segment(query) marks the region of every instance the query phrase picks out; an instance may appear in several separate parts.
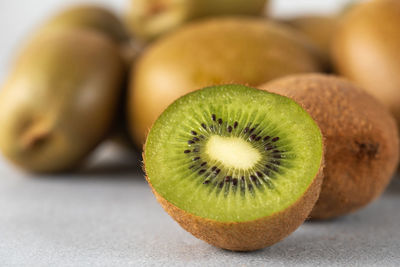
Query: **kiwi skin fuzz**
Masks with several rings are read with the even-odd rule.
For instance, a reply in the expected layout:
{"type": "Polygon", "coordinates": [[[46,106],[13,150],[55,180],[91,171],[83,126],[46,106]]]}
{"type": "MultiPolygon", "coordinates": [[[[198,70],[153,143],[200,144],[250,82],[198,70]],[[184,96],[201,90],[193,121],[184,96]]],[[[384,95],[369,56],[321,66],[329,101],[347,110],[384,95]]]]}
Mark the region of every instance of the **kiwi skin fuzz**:
{"type": "MultiPolygon", "coordinates": [[[[323,180],[324,157],[322,157],[319,171],[313,181],[300,199],[290,207],[283,211],[264,218],[246,222],[219,222],[191,214],[177,207],[162,197],[153,187],[147,176],[146,179],[151,189],[157,200],[168,214],[184,229],[196,237],[214,246],[225,249],[235,251],[252,251],[261,249],[272,245],[280,241],[296,230],[308,217],[319,196],[323,180]]],[[[146,156],[143,151],[144,172],[146,164],[146,156]]]]}
{"type": "Polygon", "coordinates": [[[332,49],[332,54],[337,72],[349,79],[354,81],[374,96],[390,109],[400,126],[400,17],[400,1],[396,0],[381,0],[377,1],[369,1],[353,6],[346,14],[335,36],[332,49]]]}
{"type": "Polygon", "coordinates": [[[339,23],[340,18],[335,16],[329,16],[307,15],[308,16],[295,17],[291,19],[283,21],[287,24],[293,27],[308,37],[312,41],[316,44],[322,54],[323,59],[329,71],[332,69],[331,54],[331,48],[334,36],[339,23]]]}
{"type": "Polygon", "coordinates": [[[193,20],[208,17],[235,15],[262,16],[270,0],[217,0],[219,1],[211,0],[130,0],[125,17],[125,23],[133,35],[143,41],[148,42],[168,33],[193,20]]]}
{"type": "Polygon", "coordinates": [[[130,38],[123,24],[116,15],[107,9],[100,6],[92,5],[75,5],[60,11],[59,13],[52,17],[41,26],[36,34],[40,35],[45,34],[49,31],[64,31],[70,29],[83,29],[95,31],[106,35],[117,43],[121,43],[125,42],[130,38]]]}
{"type": "Polygon", "coordinates": [[[313,44],[302,35],[287,26],[260,19],[235,17],[210,19],[183,27],[179,30],[157,41],[145,51],[137,61],[131,73],[131,81],[128,98],[128,114],[131,134],[137,145],[141,147],[152,124],[168,105],[181,96],[197,89],[212,85],[231,83],[236,83],[256,86],[267,81],[289,74],[307,72],[317,72],[322,70],[320,59],[313,44]]]}
{"type": "Polygon", "coordinates": [[[311,214],[312,219],[329,219],[353,212],[363,207],[381,195],[388,184],[397,166],[399,158],[398,147],[399,143],[397,127],[394,118],[381,103],[361,89],[346,80],[332,76],[317,74],[310,74],[306,75],[295,75],[276,80],[258,87],[259,88],[292,98],[307,110],[320,127],[325,139],[325,159],[324,180],[319,198],[311,214]]]}
{"type": "Polygon", "coordinates": [[[117,108],[124,76],[124,64],[118,50],[112,41],[103,35],[93,31],[71,29],[67,31],[49,33],[37,39],[22,51],[0,94],[0,149],[6,158],[18,166],[28,171],[38,173],[50,173],[66,171],[76,167],[109,133],[117,108]]]}

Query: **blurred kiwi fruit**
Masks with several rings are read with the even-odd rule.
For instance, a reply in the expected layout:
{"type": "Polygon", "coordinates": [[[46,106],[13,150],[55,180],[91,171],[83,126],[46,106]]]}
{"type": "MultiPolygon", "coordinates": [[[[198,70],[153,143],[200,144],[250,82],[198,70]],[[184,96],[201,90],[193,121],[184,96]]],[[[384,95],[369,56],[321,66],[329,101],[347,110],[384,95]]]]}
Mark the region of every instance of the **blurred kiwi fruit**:
{"type": "Polygon", "coordinates": [[[122,21],[111,11],[104,7],[93,5],[74,5],[60,11],[44,23],[39,29],[38,34],[46,34],[47,31],[61,31],[72,28],[79,29],[83,29],[97,31],[109,37],[118,43],[125,42],[129,39],[129,36],[122,21]]]}
{"type": "Polygon", "coordinates": [[[331,46],[340,18],[336,16],[320,15],[305,15],[285,20],[284,22],[293,27],[304,34],[312,41],[313,41],[320,50],[325,61],[327,65],[328,70],[331,70],[331,46]]]}
{"type": "Polygon", "coordinates": [[[269,1],[267,0],[220,0],[216,1],[212,0],[130,0],[126,16],[126,22],[127,26],[136,37],[145,41],[151,40],[164,34],[182,25],[191,20],[210,16],[235,15],[244,15],[263,16],[269,1]]]}
{"type": "Polygon", "coordinates": [[[354,81],[378,99],[389,108],[400,124],[400,10],[400,1],[394,0],[375,0],[359,4],[352,7],[347,13],[339,27],[333,43],[333,57],[338,73],[354,81]]]}
{"type": "Polygon", "coordinates": [[[304,222],[317,200],[322,181],[323,155],[323,143],[321,131],[316,123],[307,112],[291,99],[281,96],[241,85],[218,85],[195,91],[180,98],[170,105],[157,120],[151,129],[146,142],[144,154],[144,163],[148,182],[161,205],[182,227],[197,237],[215,246],[236,251],[257,250],[274,244],[288,235],[304,222]]]}
{"type": "Polygon", "coordinates": [[[262,19],[235,17],[210,19],[185,26],[168,36],[159,40],[149,47],[139,58],[131,74],[131,82],[128,100],[130,129],[134,139],[138,145],[143,144],[147,133],[152,124],[167,106],[182,95],[206,86],[230,83],[238,83],[250,85],[258,85],[278,77],[294,73],[311,72],[318,72],[323,68],[316,49],[310,41],[289,27],[262,19]]]}
{"type": "Polygon", "coordinates": [[[7,159],[26,170],[34,172],[56,172],[68,170],[77,166],[88,153],[109,133],[115,114],[121,91],[124,75],[125,66],[120,54],[113,41],[98,32],[87,30],[70,29],[63,31],[53,31],[39,37],[22,51],[0,93],[0,149],[7,159]]]}
{"type": "Polygon", "coordinates": [[[394,118],[387,109],[377,100],[361,89],[346,80],[333,76],[318,74],[310,74],[306,75],[296,75],[277,79],[258,88],[283,95],[291,98],[303,106],[319,125],[325,140],[325,158],[324,179],[319,199],[311,214],[312,219],[328,219],[347,214],[363,207],[381,195],[388,184],[396,168],[399,158],[399,143],[397,127],[394,118]]]}

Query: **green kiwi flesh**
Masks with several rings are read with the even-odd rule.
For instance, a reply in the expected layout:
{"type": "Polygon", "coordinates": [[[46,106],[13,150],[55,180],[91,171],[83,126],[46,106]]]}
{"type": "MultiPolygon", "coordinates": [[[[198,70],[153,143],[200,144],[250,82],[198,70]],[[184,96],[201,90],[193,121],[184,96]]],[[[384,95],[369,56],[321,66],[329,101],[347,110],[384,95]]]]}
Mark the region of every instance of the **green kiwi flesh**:
{"type": "MultiPolygon", "coordinates": [[[[191,93],[179,99],[169,106],[153,125],[146,142],[144,155],[147,178],[156,195],[189,214],[221,223],[243,223],[257,220],[281,213],[293,205],[304,196],[318,175],[322,164],[323,148],[321,132],[311,117],[297,104],[288,98],[256,89],[240,85],[222,85],[207,88],[191,93]]],[[[311,211],[318,194],[315,199],[304,205],[311,211]]],[[[308,214],[299,221],[293,218],[294,224],[301,224],[308,214]]],[[[188,225],[182,225],[186,230],[188,225]]]]}

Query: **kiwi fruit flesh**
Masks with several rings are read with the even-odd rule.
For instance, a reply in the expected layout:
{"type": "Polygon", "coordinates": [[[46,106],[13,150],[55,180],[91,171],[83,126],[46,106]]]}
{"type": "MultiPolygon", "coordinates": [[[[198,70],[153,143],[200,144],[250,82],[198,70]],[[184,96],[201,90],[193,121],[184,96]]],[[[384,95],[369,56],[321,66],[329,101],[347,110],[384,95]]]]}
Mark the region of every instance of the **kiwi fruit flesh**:
{"type": "Polygon", "coordinates": [[[122,21],[111,11],[104,7],[93,5],[76,5],[62,10],[57,14],[53,16],[40,27],[37,34],[45,34],[49,31],[62,31],[70,29],[83,29],[95,31],[103,34],[118,43],[125,42],[129,39],[129,36],[122,21]]]}
{"type": "Polygon", "coordinates": [[[241,85],[219,85],[192,92],[180,98],[168,107],[157,120],[151,129],[145,145],[144,158],[147,180],[158,200],[167,212],[185,229],[197,237],[215,246],[229,250],[242,251],[256,250],[274,244],[288,235],[303,223],[317,200],[322,181],[323,149],[322,135],[317,125],[305,110],[289,98],[241,85]]]}
{"type": "Polygon", "coordinates": [[[206,17],[228,15],[246,15],[261,16],[265,11],[268,4],[268,0],[221,0],[217,1],[211,0],[130,0],[126,15],[126,24],[133,34],[135,36],[144,41],[148,41],[156,38],[192,20],[206,17]]]}
{"type": "Polygon", "coordinates": [[[320,15],[306,15],[302,16],[296,17],[286,20],[284,22],[293,27],[308,37],[312,41],[316,44],[322,54],[324,61],[329,69],[331,69],[331,47],[340,18],[336,16],[320,15]]]}
{"type": "Polygon", "coordinates": [[[313,45],[294,30],[279,24],[261,19],[230,17],[226,18],[209,19],[186,26],[166,37],[161,39],[151,46],[139,57],[131,74],[131,83],[128,98],[129,117],[130,127],[133,138],[138,145],[142,145],[149,128],[166,107],[179,97],[194,90],[208,86],[229,83],[236,83],[256,86],[267,81],[289,74],[307,72],[317,72],[322,70],[321,62],[313,45]]]}
{"type": "Polygon", "coordinates": [[[400,1],[394,0],[380,0],[378,1],[370,1],[356,5],[352,9],[347,12],[338,30],[333,43],[333,57],[337,71],[342,75],[357,83],[387,106],[400,124],[400,15],[400,1]]]}
{"type": "Polygon", "coordinates": [[[116,111],[124,75],[124,63],[113,42],[101,34],[92,31],[82,30],[72,30],[60,32],[53,32],[39,38],[23,50],[2,89],[0,95],[0,151],[12,162],[26,170],[34,172],[56,172],[68,170],[76,166],[108,133],[116,111]]]}
{"type": "Polygon", "coordinates": [[[276,80],[259,87],[268,91],[280,94],[291,98],[303,106],[319,125],[325,139],[325,158],[324,179],[319,199],[310,216],[315,219],[328,219],[347,214],[355,211],[363,207],[381,195],[388,184],[397,166],[399,157],[398,147],[399,143],[396,124],[392,115],[379,101],[348,81],[334,76],[319,74],[310,74],[306,75],[294,75],[276,80]]]}

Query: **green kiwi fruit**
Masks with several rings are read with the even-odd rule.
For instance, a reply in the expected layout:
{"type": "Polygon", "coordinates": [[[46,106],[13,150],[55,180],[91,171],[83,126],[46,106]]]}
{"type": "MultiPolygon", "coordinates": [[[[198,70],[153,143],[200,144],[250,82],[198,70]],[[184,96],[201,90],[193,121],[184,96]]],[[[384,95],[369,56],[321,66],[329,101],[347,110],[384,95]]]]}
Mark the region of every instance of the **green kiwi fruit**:
{"type": "Polygon", "coordinates": [[[289,25],[293,27],[307,36],[310,40],[314,42],[321,52],[325,62],[329,67],[331,64],[331,47],[340,18],[336,16],[310,15],[303,15],[305,16],[295,17],[285,21],[289,25]]]}
{"type": "Polygon", "coordinates": [[[315,219],[327,219],[332,218],[353,212],[363,207],[378,197],[387,186],[398,164],[399,154],[398,148],[399,142],[395,120],[388,110],[377,100],[358,87],[347,81],[338,77],[319,74],[310,74],[306,75],[296,75],[279,79],[266,84],[259,88],[289,97],[303,106],[319,125],[325,139],[325,157],[324,180],[319,199],[310,216],[315,219]]]}
{"type": "Polygon", "coordinates": [[[146,50],[138,60],[136,65],[131,74],[132,80],[128,97],[129,105],[130,128],[134,139],[138,145],[143,144],[147,133],[152,124],[167,106],[179,97],[187,93],[206,86],[228,83],[235,83],[253,85],[257,85],[275,78],[294,73],[321,71],[322,67],[313,45],[294,30],[286,26],[261,19],[231,17],[206,20],[186,26],[166,37],[161,39],[146,50]]]}
{"type": "Polygon", "coordinates": [[[148,182],[158,200],[167,212],[185,229],[197,237],[215,246],[230,250],[239,251],[257,250],[276,243],[294,231],[308,216],[317,199],[322,181],[323,155],[323,142],[320,130],[309,114],[291,99],[241,85],[219,85],[192,92],[178,99],[166,109],[154,124],[150,131],[145,145],[144,162],[148,182]]]}
{"type": "Polygon", "coordinates": [[[61,31],[72,28],[79,29],[84,29],[97,31],[107,36],[117,42],[126,42],[129,38],[129,36],[122,21],[111,11],[103,7],[94,5],[76,5],[60,11],[59,13],[52,17],[39,28],[38,34],[46,34],[47,31],[61,31]]]}
{"type": "Polygon", "coordinates": [[[216,1],[212,0],[130,0],[130,4],[127,10],[126,17],[126,22],[127,26],[135,36],[143,40],[151,40],[164,34],[182,25],[188,21],[209,16],[234,15],[254,15],[261,16],[264,12],[269,0],[220,0],[216,1]]]}
{"type": "Polygon", "coordinates": [[[118,50],[110,39],[94,31],[80,30],[75,29],[67,31],[49,33],[37,39],[24,49],[0,92],[0,149],[7,159],[26,170],[36,172],[54,172],[67,170],[74,167],[103,139],[110,129],[115,114],[123,80],[125,66],[118,50]]]}
{"type": "Polygon", "coordinates": [[[400,125],[400,16],[400,1],[396,0],[375,0],[356,5],[350,10],[346,14],[338,30],[333,43],[333,57],[338,73],[354,81],[378,99],[389,108],[400,125]]]}

